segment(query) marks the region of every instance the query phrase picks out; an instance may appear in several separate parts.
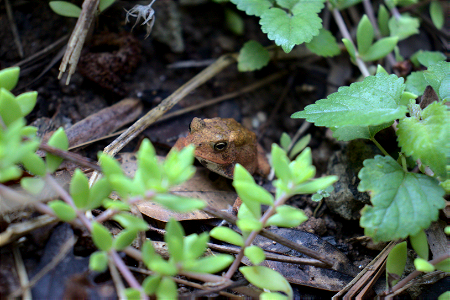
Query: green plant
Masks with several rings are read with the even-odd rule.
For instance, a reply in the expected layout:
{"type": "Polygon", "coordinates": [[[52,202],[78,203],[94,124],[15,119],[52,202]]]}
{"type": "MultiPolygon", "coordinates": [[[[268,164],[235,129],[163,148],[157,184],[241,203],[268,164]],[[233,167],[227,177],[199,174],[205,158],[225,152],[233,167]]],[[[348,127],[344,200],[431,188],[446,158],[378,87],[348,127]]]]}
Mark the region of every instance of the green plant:
{"type": "MultiPolygon", "coordinates": [[[[76,5],[66,1],[50,1],[49,4],[51,9],[57,14],[62,16],[69,17],[77,18],[79,17],[81,12],[81,8],[76,5]]],[[[110,6],[116,1],[114,0],[100,0],[98,8],[99,12],[102,12],[110,6]]]]}

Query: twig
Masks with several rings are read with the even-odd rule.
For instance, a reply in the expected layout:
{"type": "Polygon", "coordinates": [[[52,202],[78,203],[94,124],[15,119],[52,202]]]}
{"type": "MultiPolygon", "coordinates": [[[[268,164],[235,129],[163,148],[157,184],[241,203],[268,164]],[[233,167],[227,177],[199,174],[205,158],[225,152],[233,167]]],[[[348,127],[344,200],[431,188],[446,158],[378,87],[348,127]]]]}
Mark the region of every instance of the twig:
{"type": "Polygon", "coordinates": [[[23,49],[17,27],[15,23],[13,14],[11,6],[9,2],[9,0],[5,0],[5,6],[9,22],[10,23],[12,32],[14,37],[14,41],[15,43],[20,56],[21,57],[25,56],[24,55],[23,49]]]}

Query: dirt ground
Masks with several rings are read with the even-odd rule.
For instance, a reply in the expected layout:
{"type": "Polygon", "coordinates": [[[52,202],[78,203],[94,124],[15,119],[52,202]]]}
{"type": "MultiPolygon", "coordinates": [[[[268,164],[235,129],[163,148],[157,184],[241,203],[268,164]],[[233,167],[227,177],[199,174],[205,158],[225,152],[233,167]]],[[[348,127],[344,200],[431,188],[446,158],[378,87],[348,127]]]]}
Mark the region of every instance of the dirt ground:
{"type": "MultiPolygon", "coordinates": [[[[61,126],[67,128],[104,108],[108,107],[127,97],[138,97],[143,105],[142,115],[154,107],[222,54],[238,51],[246,41],[253,39],[265,46],[273,44],[261,31],[257,19],[238,12],[245,24],[244,35],[236,35],[226,27],[225,8],[237,11],[232,4],[207,2],[186,4],[187,0],[178,2],[162,1],[155,3],[156,21],[153,33],[145,40],[145,28],[138,25],[131,31],[132,24],[125,24],[125,8],[129,9],[138,1],[118,1],[96,19],[77,70],[69,84],[65,86],[65,78],[58,79],[59,60],[53,61],[63,50],[64,42],[50,51],[21,65],[21,74],[15,94],[35,90],[39,93],[36,107],[27,120],[39,128],[39,133],[43,135],[61,126]],[[127,57],[125,63],[117,62],[117,58],[110,55],[118,51],[127,57]]],[[[262,79],[285,70],[289,71],[276,80],[226,101],[167,120],[151,127],[124,148],[123,152],[134,152],[143,138],[147,137],[157,146],[159,154],[165,155],[180,135],[186,133],[192,117],[232,117],[257,133],[261,145],[269,153],[272,143],[278,143],[283,132],[293,136],[303,124],[303,120],[290,118],[291,114],[334,91],[341,85],[349,85],[359,74],[344,53],[341,57],[326,59],[308,55],[286,60],[275,60],[258,72],[239,73],[235,64],[227,68],[184,98],[173,110],[190,107],[216,97],[239,91],[262,79]]],[[[32,1],[16,0],[11,1],[14,19],[23,48],[23,58],[19,54],[5,10],[4,1],[0,5],[0,69],[15,65],[71,33],[77,19],[61,17],[50,11],[47,1],[39,0],[32,1]]],[[[310,219],[298,229],[309,234],[306,238],[333,245],[335,250],[346,256],[355,270],[362,270],[380,251],[383,245],[374,245],[360,238],[364,234],[358,223],[358,213],[369,197],[359,195],[357,201],[342,214],[330,210],[325,202],[319,204],[311,200],[309,196],[294,197],[289,203],[304,210],[310,219]]],[[[310,133],[314,165],[317,169],[317,177],[337,172],[353,181],[349,191],[356,193],[357,175],[363,159],[375,154],[377,150],[363,141],[348,144],[335,141],[327,129],[311,126],[303,128],[302,136],[310,133]]],[[[29,274],[34,274],[54,255],[51,244],[58,243],[56,234],[83,237],[83,232],[59,225],[50,231],[42,229],[29,235],[19,246],[29,274]]],[[[110,294],[98,290],[113,287],[110,277],[104,274],[100,276],[86,275],[86,269],[81,267],[75,272],[69,272],[73,286],[83,288],[96,285],[97,292],[88,296],[95,298],[110,294]]],[[[2,298],[18,287],[16,272],[11,262],[11,247],[1,247],[2,265],[0,269],[0,294],[2,298]]],[[[330,298],[337,290],[318,283],[300,283],[294,287],[297,297],[330,298]]],[[[106,138],[74,151],[93,160],[115,138],[106,138]]],[[[78,242],[70,256],[84,266],[93,246],[78,242]]],[[[50,286],[46,291],[34,291],[35,298],[46,295],[70,295],[74,298],[81,296],[74,291],[50,286]]],[[[201,221],[189,221],[184,224],[188,232],[194,232],[199,226],[208,230],[209,226],[201,221]]],[[[392,151],[393,133],[386,130],[383,134],[383,146],[392,151]]],[[[60,268],[53,278],[66,276],[64,268],[60,268]]],[[[332,281],[336,274],[324,274],[322,279],[332,281]]],[[[434,48],[433,42],[425,37],[426,47],[434,48]]],[[[4,230],[8,222],[2,219],[0,230],[4,230]]],[[[349,274],[344,274],[343,282],[349,282],[349,274]]],[[[70,268],[77,264],[69,263],[66,267],[70,268]]],[[[155,226],[165,226],[156,221],[155,226]]],[[[35,217],[27,213],[26,218],[35,217]]]]}

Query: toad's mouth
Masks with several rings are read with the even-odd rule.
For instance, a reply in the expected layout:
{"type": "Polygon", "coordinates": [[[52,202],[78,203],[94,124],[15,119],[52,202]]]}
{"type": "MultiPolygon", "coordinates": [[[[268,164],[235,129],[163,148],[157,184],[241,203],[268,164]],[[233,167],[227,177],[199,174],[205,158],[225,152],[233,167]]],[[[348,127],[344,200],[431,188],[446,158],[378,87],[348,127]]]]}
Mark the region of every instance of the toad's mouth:
{"type": "Polygon", "coordinates": [[[228,165],[219,164],[206,159],[200,158],[197,157],[197,159],[203,166],[212,171],[218,174],[227,178],[232,179],[233,177],[234,166],[232,164],[228,165]]]}

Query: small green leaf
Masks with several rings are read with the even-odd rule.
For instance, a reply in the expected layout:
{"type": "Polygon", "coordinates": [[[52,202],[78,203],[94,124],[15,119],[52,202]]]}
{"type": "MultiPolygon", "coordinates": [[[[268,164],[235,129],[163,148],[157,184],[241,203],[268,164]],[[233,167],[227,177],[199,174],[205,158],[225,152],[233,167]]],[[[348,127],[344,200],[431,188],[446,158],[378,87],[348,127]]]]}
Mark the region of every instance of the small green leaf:
{"type": "Polygon", "coordinates": [[[436,264],[435,263],[435,268],[438,270],[445,272],[450,273],[450,258],[446,258],[446,259],[436,264]]]}
{"type": "Polygon", "coordinates": [[[114,0],[100,0],[98,8],[99,11],[102,12],[110,6],[116,1],[114,0]]]}
{"type": "Polygon", "coordinates": [[[407,76],[406,85],[406,91],[412,92],[413,93],[417,95],[422,95],[424,92],[427,85],[428,85],[425,79],[423,71],[416,71],[418,72],[413,72],[409,75],[407,76]]]}
{"type": "Polygon", "coordinates": [[[420,25],[419,19],[406,15],[407,14],[402,14],[399,18],[392,16],[388,23],[389,29],[390,29],[390,33],[392,37],[398,37],[399,40],[403,40],[407,38],[412,35],[420,33],[418,29],[420,25]]]}
{"type": "Polygon", "coordinates": [[[115,175],[123,175],[123,172],[121,168],[119,163],[115,159],[108,155],[103,152],[99,154],[99,163],[102,169],[103,174],[108,177],[108,176],[115,175]]]}
{"type": "Polygon", "coordinates": [[[333,137],[341,141],[348,141],[361,138],[364,139],[370,139],[374,138],[375,134],[384,129],[391,126],[393,123],[393,121],[374,126],[344,126],[336,128],[337,127],[330,127],[333,132],[333,137]]]}
{"type": "Polygon", "coordinates": [[[176,263],[174,260],[165,261],[165,260],[161,258],[151,261],[149,265],[149,269],[155,272],[165,276],[174,276],[177,274],[178,270],[176,263]]]}
{"type": "Polygon", "coordinates": [[[380,32],[383,36],[389,36],[389,29],[388,25],[389,17],[389,13],[385,6],[384,5],[380,5],[378,13],[378,25],[380,32]]]}
{"type": "Polygon", "coordinates": [[[428,244],[427,238],[425,232],[421,229],[418,233],[409,237],[411,244],[413,248],[418,255],[420,257],[424,259],[424,260],[428,260],[429,253],[428,244]]]}
{"type": "Polygon", "coordinates": [[[272,159],[272,165],[275,171],[276,176],[282,180],[286,182],[288,182],[291,180],[292,176],[289,166],[290,161],[286,154],[286,152],[277,145],[276,144],[272,144],[272,149],[271,153],[272,159]]]}
{"type": "Polygon", "coordinates": [[[435,25],[437,29],[442,29],[442,28],[444,24],[445,18],[443,9],[439,1],[432,1],[430,4],[430,13],[431,19],[434,25],[435,25]]]}
{"type": "Polygon", "coordinates": [[[163,277],[160,282],[156,291],[156,295],[158,299],[177,299],[177,286],[176,284],[171,278],[167,277],[163,277]]]}
{"type": "Polygon", "coordinates": [[[439,62],[429,67],[427,71],[423,72],[425,79],[429,85],[431,85],[440,98],[442,100],[450,96],[450,91],[445,89],[441,89],[441,87],[448,86],[450,74],[450,62],[439,62]]]}
{"type": "Polygon", "coordinates": [[[398,163],[391,157],[383,157],[378,155],[373,159],[366,159],[363,167],[358,175],[361,181],[357,189],[362,192],[370,190],[372,206],[365,206],[362,212],[362,216],[360,220],[360,225],[365,228],[365,234],[372,237],[375,242],[382,241],[387,241],[405,237],[415,234],[422,229],[428,228],[432,221],[437,220],[439,210],[445,206],[445,202],[443,198],[444,191],[438,184],[436,180],[425,175],[412,173],[406,173],[398,163]]]}
{"type": "Polygon", "coordinates": [[[287,280],[279,273],[269,268],[262,266],[254,266],[250,267],[243,267],[239,268],[240,271],[249,282],[258,287],[262,289],[266,289],[272,291],[279,291],[283,292],[287,294],[289,298],[293,298],[293,292],[291,287],[287,280]]]}
{"type": "Polygon", "coordinates": [[[423,50],[416,52],[416,57],[419,63],[427,67],[427,68],[437,63],[446,61],[446,57],[443,53],[436,51],[421,51],[423,50]]]}
{"type": "Polygon", "coordinates": [[[35,177],[23,177],[20,182],[20,183],[22,187],[23,188],[30,193],[35,195],[40,193],[43,189],[45,185],[45,181],[41,178],[35,177]]]}
{"type": "Polygon", "coordinates": [[[16,97],[16,100],[20,107],[22,112],[22,116],[25,116],[29,114],[33,109],[36,103],[37,99],[37,92],[33,91],[34,92],[29,92],[23,93],[16,97]]]}
{"type": "Polygon", "coordinates": [[[130,209],[129,205],[119,200],[104,199],[102,205],[107,209],[111,209],[123,211],[129,211],[130,209]]]}
{"type": "Polygon", "coordinates": [[[111,234],[107,228],[97,222],[93,222],[92,225],[92,239],[97,248],[103,251],[109,252],[108,251],[112,248],[113,242],[113,238],[111,234]]]}
{"type": "Polygon", "coordinates": [[[397,127],[398,142],[405,154],[411,156],[415,159],[420,159],[423,164],[427,165],[439,176],[445,180],[447,176],[447,167],[448,162],[447,157],[450,152],[450,144],[447,142],[450,141],[450,124],[448,121],[450,118],[450,111],[446,105],[439,102],[433,102],[425,108],[422,114],[422,120],[412,117],[401,119],[397,127]]]}
{"type": "Polygon", "coordinates": [[[261,216],[261,206],[259,203],[255,202],[247,201],[247,203],[242,203],[242,204],[239,209],[238,214],[238,218],[241,219],[248,219],[255,220],[257,221],[261,216]]]}
{"type": "Polygon", "coordinates": [[[113,220],[117,221],[123,228],[130,229],[137,231],[144,231],[148,230],[148,225],[146,221],[141,218],[138,217],[129,213],[119,213],[121,214],[116,214],[113,218],[113,220]]]}
{"type": "Polygon", "coordinates": [[[297,226],[305,222],[308,218],[302,211],[298,209],[288,205],[283,205],[276,208],[277,213],[270,217],[266,223],[266,225],[274,225],[280,227],[286,227],[288,228],[297,226]]]}
{"type": "Polygon", "coordinates": [[[208,233],[204,232],[203,233],[199,235],[195,234],[192,234],[184,238],[184,247],[183,251],[184,255],[184,260],[189,260],[196,259],[202,255],[205,251],[209,240],[209,236],[208,233]]]}
{"type": "Polygon", "coordinates": [[[167,224],[165,230],[166,228],[166,233],[164,239],[167,244],[169,252],[172,258],[177,262],[184,260],[183,259],[183,254],[184,230],[180,223],[175,220],[176,219],[171,218],[167,224]]]}
{"type": "Polygon", "coordinates": [[[245,256],[255,265],[258,265],[264,261],[266,257],[264,252],[260,247],[253,245],[252,246],[246,247],[244,251],[245,256]]]}
{"type": "Polygon", "coordinates": [[[271,1],[269,0],[230,0],[233,4],[237,5],[237,8],[242,11],[245,11],[247,15],[252,16],[252,15],[259,16],[260,16],[266,11],[273,5],[271,1]]]}
{"type": "Polygon", "coordinates": [[[92,253],[89,260],[89,269],[93,271],[99,272],[103,272],[107,269],[108,265],[108,256],[106,252],[102,251],[99,251],[92,253]]]}
{"type": "Polygon", "coordinates": [[[104,199],[107,198],[111,191],[111,189],[108,181],[104,176],[94,183],[90,190],[89,197],[89,198],[87,203],[86,210],[90,210],[99,207],[104,199]]]}
{"type": "Polygon", "coordinates": [[[159,275],[151,275],[153,276],[149,276],[143,281],[142,285],[144,292],[148,295],[153,295],[156,291],[159,285],[161,280],[161,276],[159,275]]]}
{"type": "Polygon", "coordinates": [[[295,144],[289,154],[289,156],[291,159],[296,157],[302,150],[304,150],[311,140],[311,136],[312,135],[308,134],[306,135],[298,141],[295,144]]]}
{"type": "Polygon", "coordinates": [[[268,64],[270,60],[270,54],[267,49],[265,49],[262,45],[255,41],[251,40],[251,41],[246,42],[239,52],[238,61],[238,69],[240,72],[244,72],[258,70],[262,68],[268,64]]]}
{"type": "Polygon", "coordinates": [[[19,77],[20,72],[20,68],[18,67],[11,67],[1,70],[0,71],[0,88],[3,88],[9,91],[13,89],[17,84],[19,77]]]}
{"type": "Polygon", "coordinates": [[[197,260],[186,268],[182,268],[185,270],[200,273],[216,273],[222,270],[230,265],[234,261],[235,257],[227,254],[215,254],[217,255],[204,257],[197,260]]]}
{"type": "Polygon", "coordinates": [[[150,264],[154,261],[161,259],[162,259],[156,252],[151,241],[147,239],[142,246],[141,251],[142,255],[142,259],[146,266],[150,268],[150,264]]]}
{"type": "Polygon", "coordinates": [[[290,117],[295,118],[304,118],[309,122],[314,122],[316,126],[325,126],[329,127],[354,125],[361,126],[370,126],[378,125],[396,120],[405,116],[407,110],[406,106],[398,105],[405,87],[403,83],[403,79],[393,75],[387,76],[383,74],[378,74],[375,76],[370,76],[365,78],[363,82],[354,83],[347,87],[340,87],[336,93],[329,95],[327,99],[323,99],[318,101],[314,104],[307,106],[304,111],[295,113],[290,117]]]}
{"type": "Polygon", "coordinates": [[[417,271],[426,272],[431,272],[435,271],[435,269],[434,265],[433,265],[426,260],[422,258],[416,258],[414,261],[414,265],[417,271]]]}
{"type": "Polygon", "coordinates": [[[234,171],[234,177],[233,175],[234,181],[241,183],[255,184],[255,182],[252,176],[242,165],[238,164],[236,164],[234,171]]]}
{"type": "Polygon", "coordinates": [[[356,50],[352,42],[349,40],[345,38],[343,38],[342,41],[347,50],[348,54],[349,54],[352,61],[355,61],[356,59],[356,50]]]}
{"type": "MultiPolygon", "coordinates": [[[[394,246],[390,252],[387,258],[386,267],[386,275],[389,280],[388,274],[394,274],[400,277],[404,271],[406,265],[407,255],[407,245],[406,240],[394,246]]],[[[399,280],[394,280],[391,282],[391,286],[395,285],[399,280]]]]}
{"type": "MultiPolygon", "coordinates": [[[[59,129],[55,131],[48,141],[47,145],[63,150],[67,150],[68,148],[68,139],[63,128],[61,126],[59,129]]],[[[50,174],[51,173],[55,172],[63,160],[63,158],[48,153],[47,156],[46,160],[47,166],[47,170],[50,174]]]]}
{"type": "Polygon", "coordinates": [[[374,30],[372,25],[367,15],[363,15],[358,25],[356,34],[357,46],[359,54],[363,56],[367,53],[372,44],[372,43],[374,36],[374,30]]]}
{"type": "Polygon", "coordinates": [[[62,16],[78,18],[79,17],[81,12],[81,8],[69,2],[63,1],[50,1],[49,4],[51,9],[56,13],[62,16]]]}
{"type": "Polygon", "coordinates": [[[80,169],[76,169],[72,178],[70,185],[70,196],[71,194],[73,200],[76,207],[80,209],[85,207],[88,201],[89,197],[89,185],[87,177],[84,174],[80,169]]]}
{"type": "Polygon", "coordinates": [[[123,291],[124,294],[126,299],[134,300],[141,299],[141,296],[140,291],[134,288],[125,288],[123,291]]]}
{"type": "Polygon", "coordinates": [[[64,202],[60,200],[53,200],[48,203],[48,205],[54,212],[57,217],[63,221],[68,222],[69,222],[73,221],[76,217],[76,212],[71,206],[64,202]]]}
{"type": "Polygon", "coordinates": [[[274,7],[267,10],[261,15],[260,23],[262,31],[267,34],[269,39],[274,41],[279,46],[288,54],[294,46],[306,42],[310,42],[314,36],[319,35],[319,29],[322,28],[322,21],[318,14],[324,5],[322,1],[316,1],[308,2],[308,0],[300,0],[296,6],[292,10],[293,15],[291,15],[279,8],[274,7]]]}
{"type": "Polygon", "coordinates": [[[450,299],[450,291],[447,291],[443,293],[438,297],[438,300],[446,300],[450,299]]]}
{"type": "Polygon", "coordinates": [[[234,245],[239,246],[244,246],[244,242],[242,236],[237,233],[231,229],[227,227],[224,227],[220,226],[222,227],[217,227],[213,228],[210,232],[210,236],[214,238],[234,245]]]}
{"type": "Polygon", "coordinates": [[[243,35],[245,27],[245,25],[243,19],[234,11],[229,9],[225,9],[225,22],[227,27],[230,31],[236,35],[243,35]]]}
{"type": "Polygon", "coordinates": [[[398,41],[398,37],[387,37],[379,40],[372,45],[370,47],[364,55],[361,55],[361,58],[365,61],[372,61],[377,60],[383,58],[388,54],[393,51],[394,47],[396,46],[398,41]]]}
{"type": "Polygon", "coordinates": [[[133,229],[126,229],[119,233],[115,239],[114,238],[113,248],[119,251],[120,251],[131,245],[134,240],[136,239],[138,231],[133,229]]]}
{"type": "Polygon", "coordinates": [[[21,161],[26,169],[31,173],[40,176],[44,176],[46,172],[46,166],[44,160],[40,157],[34,153],[28,153],[30,154],[24,156],[21,161]]]}
{"type": "Polygon", "coordinates": [[[249,201],[253,201],[262,204],[269,205],[273,205],[274,199],[272,195],[266,190],[262,187],[256,184],[251,184],[244,182],[238,182],[234,181],[233,184],[234,187],[244,203],[246,203],[249,201]]]}
{"type": "Polygon", "coordinates": [[[7,90],[3,88],[0,88],[0,116],[2,119],[5,125],[8,126],[23,116],[22,113],[21,109],[14,96],[14,95],[7,90]]]}
{"type": "Polygon", "coordinates": [[[240,230],[244,232],[259,231],[263,228],[263,225],[259,220],[251,218],[250,219],[246,218],[239,218],[236,223],[236,224],[240,230]]]}
{"type": "Polygon", "coordinates": [[[291,142],[291,139],[289,135],[285,132],[283,132],[280,139],[280,145],[283,150],[287,151],[290,149],[288,149],[291,142]]]}
{"type": "Polygon", "coordinates": [[[279,293],[274,293],[264,292],[259,295],[259,299],[262,300],[287,300],[290,299],[286,296],[279,293]]]}
{"type": "Polygon", "coordinates": [[[307,42],[306,46],[310,51],[317,55],[325,57],[330,57],[335,56],[340,54],[340,50],[339,46],[336,41],[336,39],[331,32],[323,28],[319,29],[319,35],[313,37],[312,41],[308,43],[307,42]]]}

